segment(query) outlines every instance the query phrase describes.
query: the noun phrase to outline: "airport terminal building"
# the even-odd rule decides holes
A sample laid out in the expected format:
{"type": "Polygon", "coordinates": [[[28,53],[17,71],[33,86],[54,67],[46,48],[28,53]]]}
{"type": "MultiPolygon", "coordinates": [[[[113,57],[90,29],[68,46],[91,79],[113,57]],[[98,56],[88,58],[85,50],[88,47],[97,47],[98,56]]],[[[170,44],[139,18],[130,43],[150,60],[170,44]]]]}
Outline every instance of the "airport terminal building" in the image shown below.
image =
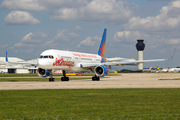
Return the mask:
{"type": "MultiPolygon", "coordinates": [[[[30,65],[24,64],[10,64],[6,62],[6,58],[4,57],[0,57],[0,73],[37,73],[37,68],[39,67],[30,65]]],[[[8,57],[8,60],[12,62],[24,62],[37,63],[37,59],[34,59],[26,61],[22,59],[15,57],[8,57]]]]}

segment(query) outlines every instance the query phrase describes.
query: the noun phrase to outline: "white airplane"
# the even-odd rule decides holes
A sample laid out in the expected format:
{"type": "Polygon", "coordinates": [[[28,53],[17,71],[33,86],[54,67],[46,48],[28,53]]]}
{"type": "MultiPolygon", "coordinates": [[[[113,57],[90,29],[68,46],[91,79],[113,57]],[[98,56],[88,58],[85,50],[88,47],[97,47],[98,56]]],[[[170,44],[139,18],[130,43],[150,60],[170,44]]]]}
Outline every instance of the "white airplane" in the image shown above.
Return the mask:
{"type": "Polygon", "coordinates": [[[143,69],[143,72],[151,72],[153,67],[152,65],[149,69],[143,69]]]}
{"type": "MultiPolygon", "coordinates": [[[[148,62],[162,61],[171,60],[169,59],[158,59],[144,60],[140,60],[142,61],[121,58],[107,59],[104,56],[105,52],[106,32],[107,31],[105,28],[104,30],[101,42],[99,47],[98,54],[94,54],[84,53],[69,51],[57,50],[53,49],[47,50],[41,53],[39,58],[38,59],[38,63],[33,63],[17,62],[14,64],[28,64],[35,65],[39,66],[38,71],[38,75],[41,77],[46,77],[50,76],[49,81],[52,82],[50,81],[54,82],[54,78],[52,76],[52,70],[62,70],[63,72],[63,76],[61,79],[61,81],[69,81],[69,77],[66,77],[66,71],[75,72],[81,72],[90,71],[94,71],[95,75],[92,78],[93,81],[99,81],[100,79],[100,77],[102,77],[106,76],[109,72],[109,70],[107,66],[114,65],[119,65],[124,66],[122,65],[136,64],[148,62]]],[[[6,62],[13,63],[8,61],[7,52],[6,53],[6,62]]],[[[173,56],[170,58],[172,59],[174,55],[173,53],[173,56]]]]}
{"type": "Polygon", "coordinates": [[[176,72],[180,72],[180,68],[171,68],[167,71],[176,72]]]}

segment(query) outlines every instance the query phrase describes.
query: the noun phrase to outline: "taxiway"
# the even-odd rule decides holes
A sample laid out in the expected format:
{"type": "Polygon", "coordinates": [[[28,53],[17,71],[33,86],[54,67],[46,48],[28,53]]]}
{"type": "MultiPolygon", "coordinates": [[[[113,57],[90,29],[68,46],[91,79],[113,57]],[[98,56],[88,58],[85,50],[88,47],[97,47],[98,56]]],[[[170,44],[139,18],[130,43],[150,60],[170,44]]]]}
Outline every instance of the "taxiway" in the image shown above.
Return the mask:
{"type": "Polygon", "coordinates": [[[180,80],[159,80],[162,79],[167,79],[180,78],[180,74],[176,73],[129,73],[124,73],[120,75],[122,76],[108,76],[108,78],[101,78],[101,80],[99,81],[95,81],[84,79],[86,80],[71,80],[66,82],[58,81],[57,80],[61,78],[58,78],[57,77],[55,82],[9,82],[0,82],[0,90],[21,90],[40,89],[98,89],[117,88],[180,88],[180,80]]]}

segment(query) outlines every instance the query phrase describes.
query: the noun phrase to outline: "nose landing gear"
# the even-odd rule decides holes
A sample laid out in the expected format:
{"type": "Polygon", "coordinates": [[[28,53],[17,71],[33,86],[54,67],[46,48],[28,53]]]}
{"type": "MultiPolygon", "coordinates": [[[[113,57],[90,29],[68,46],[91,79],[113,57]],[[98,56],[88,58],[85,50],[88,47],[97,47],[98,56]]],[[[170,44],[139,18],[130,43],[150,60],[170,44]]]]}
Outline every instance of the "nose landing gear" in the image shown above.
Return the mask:
{"type": "Polygon", "coordinates": [[[52,76],[52,69],[50,72],[49,70],[50,74],[49,82],[54,82],[55,80],[52,76]]]}

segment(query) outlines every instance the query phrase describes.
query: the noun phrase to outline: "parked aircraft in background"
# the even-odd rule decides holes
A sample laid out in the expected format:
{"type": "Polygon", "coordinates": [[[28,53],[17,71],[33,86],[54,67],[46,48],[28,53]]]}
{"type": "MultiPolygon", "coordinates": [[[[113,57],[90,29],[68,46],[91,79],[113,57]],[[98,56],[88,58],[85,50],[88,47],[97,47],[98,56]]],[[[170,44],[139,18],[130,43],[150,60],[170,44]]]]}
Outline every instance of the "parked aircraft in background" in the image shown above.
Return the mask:
{"type": "Polygon", "coordinates": [[[168,69],[168,71],[173,72],[180,72],[180,68],[172,68],[168,69]]]}
{"type": "Polygon", "coordinates": [[[164,68],[160,71],[164,72],[168,72],[170,70],[166,68],[164,68]]]}
{"type": "Polygon", "coordinates": [[[148,69],[143,69],[143,72],[151,72],[152,68],[154,67],[152,66],[148,69]]]}
{"type": "MultiPolygon", "coordinates": [[[[105,53],[106,32],[107,31],[105,28],[104,30],[101,42],[99,48],[98,53],[96,54],[83,53],[71,51],[56,50],[54,49],[47,50],[41,53],[39,59],[38,57],[38,62],[37,64],[33,63],[22,63],[17,62],[20,64],[27,64],[36,65],[39,67],[38,70],[38,75],[42,77],[46,77],[50,76],[49,81],[54,81],[54,79],[52,76],[52,70],[62,70],[63,72],[63,77],[60,79],[63,81],[69,81],[69,77],[66,77],[66,71],[75,72],[79,72],[94,71],[95,75],[92,78],[93,81],[99,81],[100,79],[100,77],[104,77],[105,76],[109,73],[109,68],[106,66],[115,65],[119,65],[124,66],[122,65],[136,64],[148,62],[165,61],[170,59],[160,59],[144,60],[140,60],[140,61],[132,59],[120,58],[107,59],[104,57],[105,53]]],[[[8,57],[6,55],[6,62],[12,63],[8,61],[8,57]]]]}

